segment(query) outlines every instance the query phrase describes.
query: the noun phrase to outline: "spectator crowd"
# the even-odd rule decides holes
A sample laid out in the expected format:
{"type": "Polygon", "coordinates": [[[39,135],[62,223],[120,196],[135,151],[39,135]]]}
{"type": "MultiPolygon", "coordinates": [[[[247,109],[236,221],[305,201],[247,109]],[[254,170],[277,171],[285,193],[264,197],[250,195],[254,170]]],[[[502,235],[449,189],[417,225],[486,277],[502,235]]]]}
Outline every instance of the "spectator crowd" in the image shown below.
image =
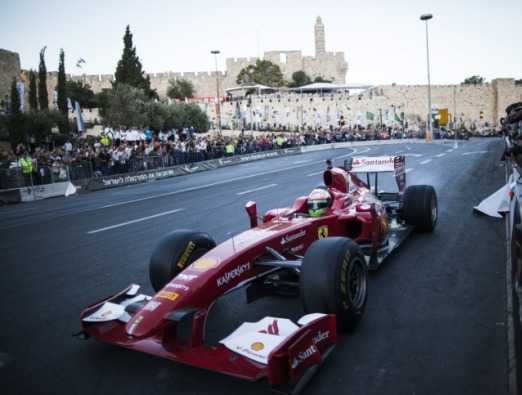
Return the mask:
{"type": "Polygon", "coordinates": [[[92,177],[160,168],[241,154],[309,145],[348,141],[417,137],[412,133],[390,128],[380,128],[344,127],[303,131],[298,132],[260,133],[254,134],[242,131],[234,136],[226,136],[218,132],[212,132],[206,135],[197,135],[192,128],[154,132],[148,129],[142,131],[132,130],[117,130],[106,128],[96,137],[88,136],[73,141],[67,140],[63,145],[49,144],[43,145],[19,144],[14,150],[0,151],[0,189],[13,186],[13,176],[18,176],[18,185],[23,178],[23,185],[42,184],[59,181],[83,179],[92,177]]]}

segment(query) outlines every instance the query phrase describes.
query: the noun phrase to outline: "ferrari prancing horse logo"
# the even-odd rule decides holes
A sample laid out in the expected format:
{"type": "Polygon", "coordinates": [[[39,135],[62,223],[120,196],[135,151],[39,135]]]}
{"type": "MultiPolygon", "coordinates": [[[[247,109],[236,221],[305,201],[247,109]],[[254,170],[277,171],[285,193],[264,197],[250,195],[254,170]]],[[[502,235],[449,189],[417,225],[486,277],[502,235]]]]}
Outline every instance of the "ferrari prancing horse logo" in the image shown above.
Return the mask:
{"type": "Polygon", "coordinates": [[[318,229],[318,238],[320,239],[327,238],[328,236],[328,226],[320,226],[318,229]]]}

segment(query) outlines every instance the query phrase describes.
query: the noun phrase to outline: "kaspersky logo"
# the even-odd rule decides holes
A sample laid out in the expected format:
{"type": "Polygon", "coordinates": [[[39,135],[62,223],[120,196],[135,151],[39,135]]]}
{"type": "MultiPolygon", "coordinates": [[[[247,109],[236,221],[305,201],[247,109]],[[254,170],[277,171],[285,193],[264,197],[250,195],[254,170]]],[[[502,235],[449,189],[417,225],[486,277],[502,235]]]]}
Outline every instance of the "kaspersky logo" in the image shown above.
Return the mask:
{"type": "Polygon", "coordinates": [[[297,233],[292,235],[290,235],[284,236],[281,240],[281,245],[284,245],[290,242],[303,237],[306,235],[306,230],[303,230],[297,233]]]}

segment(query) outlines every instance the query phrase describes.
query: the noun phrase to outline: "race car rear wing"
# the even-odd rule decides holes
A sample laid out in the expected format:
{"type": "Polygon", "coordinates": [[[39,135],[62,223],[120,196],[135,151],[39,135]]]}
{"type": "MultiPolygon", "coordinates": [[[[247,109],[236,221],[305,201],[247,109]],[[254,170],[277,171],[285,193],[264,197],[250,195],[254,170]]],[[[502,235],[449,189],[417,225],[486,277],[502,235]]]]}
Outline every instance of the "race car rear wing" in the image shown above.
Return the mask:
{"type": "Polygon", "coordinates": [[[360,157],[353,157],[346,160],[344,165],[347,172],[354,173],[365,173],[366,175],[368,187],[370,184],[370,175],[374,174],[374,188],[377,194],[378,192],[378,173],[394,173],[395,178],[400,194],[404,191],[406,184],[405,162],[405,158],[404,154],[399,156],[360,157]]]}

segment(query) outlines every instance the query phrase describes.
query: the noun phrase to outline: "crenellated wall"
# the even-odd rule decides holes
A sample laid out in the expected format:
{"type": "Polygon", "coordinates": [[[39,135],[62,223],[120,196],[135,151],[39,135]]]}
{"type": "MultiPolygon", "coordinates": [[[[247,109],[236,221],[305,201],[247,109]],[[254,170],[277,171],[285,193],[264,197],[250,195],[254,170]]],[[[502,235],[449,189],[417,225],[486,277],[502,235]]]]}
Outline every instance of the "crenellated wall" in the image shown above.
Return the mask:
{"type": "MultiPolygon", "coordinates": [[[[282,125],[294,128],[298,125],[329,127],[331,124],[336,126],[341,114],[348,124],[357,124],[378,123],[382,114],[383,123],[390,126],[395,123],[395,114],[400,117],[402,112],[411,127],[416,128],[425,122],[428,111],[427,96],[427,85],[385,85],[374,87],[359,94],[350,94],[343,92],[320,95],[289,93],[255,96],[250,97],[250,107],[247,100],[235,102],[226,102],[222,104],[222,122],[230,127],[237,126],[237,115],[239,111],[242,115],[241,119],[248,123],[252,122],[261,125],[282,125]],[[373,113],[374,121],[367,120],[367,113],[373,113]]],[[[463,124],[469,128],[473,125],[479,128],[488,126],[499,127],[500,118],[505,116],[505,108],[513,102],[522,101],[522,85],[517,85],[514,79],[497,79],[482,85],[432,85],[432,107],[438,109],[447,108],[451,118],[456,115],[457,124],[463,124]]],[[[216,118],[214,106],[202,106],[206,110],[210,120],[214,122],[216,118]]]]}

